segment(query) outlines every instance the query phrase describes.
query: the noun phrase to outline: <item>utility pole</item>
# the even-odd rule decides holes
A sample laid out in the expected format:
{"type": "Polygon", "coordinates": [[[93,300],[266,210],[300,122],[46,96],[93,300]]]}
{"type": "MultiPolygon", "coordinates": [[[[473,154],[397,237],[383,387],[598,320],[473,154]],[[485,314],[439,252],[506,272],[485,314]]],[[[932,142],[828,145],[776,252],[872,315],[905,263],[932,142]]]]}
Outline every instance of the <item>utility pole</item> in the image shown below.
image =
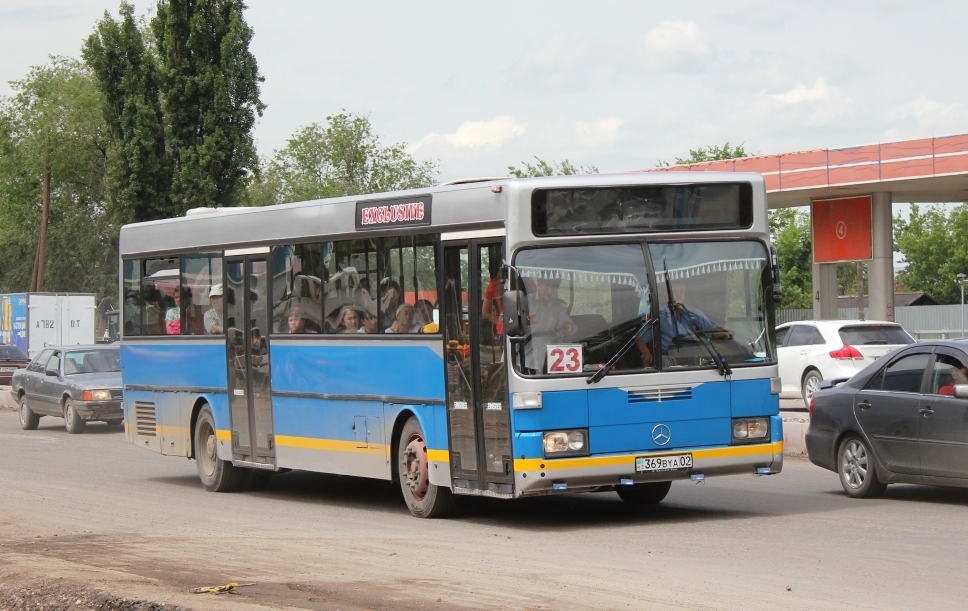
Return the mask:
{"type": "Polygon", "coordinates": [[[42,292],[44,283],[44,275],[48,219],[49,217],[51,172],[49,146],[45,153],[42,195],[42,211],[40,232],[30,290],[32,292],[42,292]]]}
{"type": "Polygon", "coordinates": [[[858,318],[860,320],[865,320],[865,308],[863,302],[864,291],[863,272],[863,262],[859,261],[856,264],[857,288],[857,296],[858,318]]]}

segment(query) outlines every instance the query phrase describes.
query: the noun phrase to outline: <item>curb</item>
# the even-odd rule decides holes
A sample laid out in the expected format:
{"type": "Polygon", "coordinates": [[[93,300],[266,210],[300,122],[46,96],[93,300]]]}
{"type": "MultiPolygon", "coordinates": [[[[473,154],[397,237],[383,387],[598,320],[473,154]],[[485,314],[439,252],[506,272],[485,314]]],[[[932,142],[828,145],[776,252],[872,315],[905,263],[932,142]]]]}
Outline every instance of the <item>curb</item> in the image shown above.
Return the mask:
{"type": "Polygon", "coordinates": [[[809,415],[793,414],[788,413],[786,414],[781,414],[783,425],[784,454],[792,456],[802,456],[806,455],[805,435],[809,426],[809,415]]]}

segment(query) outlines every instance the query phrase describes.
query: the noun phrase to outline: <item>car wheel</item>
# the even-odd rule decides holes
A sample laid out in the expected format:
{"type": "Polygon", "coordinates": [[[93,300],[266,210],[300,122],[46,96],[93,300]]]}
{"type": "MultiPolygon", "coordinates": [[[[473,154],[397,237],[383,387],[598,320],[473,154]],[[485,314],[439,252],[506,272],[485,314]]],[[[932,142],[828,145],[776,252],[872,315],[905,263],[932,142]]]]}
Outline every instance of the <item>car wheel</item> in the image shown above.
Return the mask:
{"type": "Polygon", "coordinates": [[[408,508],[414,516],[424,518],[440,518],[450,512],[454,503],[452,492],[446,488],[429,483],[429,464],[426,443],[422,429],[416,417],[411,416],[405,424],[400,434],[397,451],[398,459],[398,478],[403,496],[408,508]]]}
{"type": "Polygon", "coordinates": [[[881,495],[885,490],[887,485],[878,478],[873,454],[864,440],[856,436],[849,436],[841,444],[838,454],[838,472],[843,487],[849,496],[857,498],[873,498],[881,495]]]}
{"type": "Polygon", "coordinates": [[[214,492],[231,492],[239,489],[243,481],[244,471],[230,463],[221,459],[217,455],[217,441],[215,424],[210,406],[205,404],[199,412],[195,427],[194,446],[194,454],[200,479],[205,489],[214,492]]]}
{"type": "Polygon", "coordinates": [[[809,407],[809,402],[813,395],[819,387],[820,383],[823,379],[819,371],[812,369],[806,375],[803,380],[802,391],[802,397],[805,405],[809,407]]]}
{"type": "Polygon", "coordinates": [[[660,482],[638,484],[631,486],[619,486],[616,491],[621,499],[627,503],[634,505],[653,505],[661,502],[667,495],[671,487],[672,481],[660,482]]]}
{"type": "Polygon", "coordinates": [[[65,428],[69,434],[78,434],[83,432],[85,427],[86,423],[79,415],[74,407],[71,399],[66,399],[64,405],[65,428]]]}
{"type": "Polygon", "coordinates": [[[29,406],[26,398],[22,396],[20,403],[20,422],[23,430],[34,430],[38,427],[40,416],[33,412],[29,406]]]}

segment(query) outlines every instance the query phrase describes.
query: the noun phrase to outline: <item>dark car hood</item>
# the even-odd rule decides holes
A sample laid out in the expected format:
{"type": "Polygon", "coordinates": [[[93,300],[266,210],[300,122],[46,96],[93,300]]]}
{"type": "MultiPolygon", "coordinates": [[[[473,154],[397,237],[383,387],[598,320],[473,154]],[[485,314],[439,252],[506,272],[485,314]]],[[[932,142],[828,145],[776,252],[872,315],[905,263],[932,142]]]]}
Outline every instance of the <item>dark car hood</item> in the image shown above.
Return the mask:
{"type": "Polygon", "coordinates": [[[94,373],[74,374],[65,377],[65,382],[76,388],[83,389],[109,389],[113,388],[120,389],[122,385],[121,376],[121,372],[104,372],[102,373],[94,373]]]}

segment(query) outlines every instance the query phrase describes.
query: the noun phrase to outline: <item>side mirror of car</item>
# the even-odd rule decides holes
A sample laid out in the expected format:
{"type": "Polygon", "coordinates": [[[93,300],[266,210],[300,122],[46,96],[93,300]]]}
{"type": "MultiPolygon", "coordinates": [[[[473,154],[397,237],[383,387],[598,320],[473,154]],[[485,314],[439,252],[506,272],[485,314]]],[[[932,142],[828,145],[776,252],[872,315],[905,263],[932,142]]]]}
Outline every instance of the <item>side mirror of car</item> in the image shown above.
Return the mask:
{"type": "Polygon", "coordinates": [[[954,397],[964,399],[968,399],[968,384],[956,384],[953,388],[953,393],[954,397]]]}
{"type": "Polygon", "coordinates": [[[528,301],[526,296],[523,291],[506,291],[502,297],[504,329],[506,334],[510,337],[520,337],[524,332],[525,323],[528,313],[528,301]]]}

